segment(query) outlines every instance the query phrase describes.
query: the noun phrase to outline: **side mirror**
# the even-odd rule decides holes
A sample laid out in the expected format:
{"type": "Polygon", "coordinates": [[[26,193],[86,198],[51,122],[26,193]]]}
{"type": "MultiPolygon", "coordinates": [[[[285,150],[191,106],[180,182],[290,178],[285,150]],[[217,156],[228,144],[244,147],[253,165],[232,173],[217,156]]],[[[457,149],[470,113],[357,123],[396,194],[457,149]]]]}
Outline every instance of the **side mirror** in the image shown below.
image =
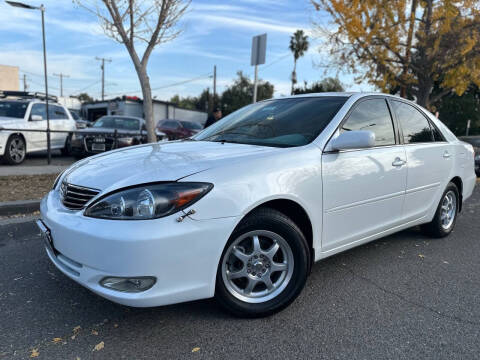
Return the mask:
{"type": "Polygon", "coordinates": [[[375,134],[371,131],[361,130],[356,131],[346,131],[341,133],[338,137],[334,138],[331,142],[331,146],[332,150],[341,150],[356,149],[369,148],[375,146],[375,134]]]}
{"type": "Polygon", "coordinates": [[[31,115],[31,118],[29,118],[33,121],[39,121],[43,120],[43,117],[40,115],[31,115]]]}

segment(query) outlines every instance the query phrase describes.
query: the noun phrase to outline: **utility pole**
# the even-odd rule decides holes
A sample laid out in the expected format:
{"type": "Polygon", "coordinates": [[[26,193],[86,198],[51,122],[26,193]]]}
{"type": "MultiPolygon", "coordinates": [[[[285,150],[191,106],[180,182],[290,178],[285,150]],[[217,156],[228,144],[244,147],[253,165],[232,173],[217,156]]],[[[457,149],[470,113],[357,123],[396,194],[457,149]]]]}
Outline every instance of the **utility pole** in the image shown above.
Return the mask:
{"type": "Polygon", "coordinates": [[[216,65],[214,65],[213,78],[213,109],[215,108],[216,104],[216,65]]]}
{"type": "Polygon", "coordinates": [[[70,76],[62,73],[58,74],[53,73],[55,74],[52,75],[57,76],[60,78],[60,96],[63,97],[63,78],[67,78],[70,76]]]}
{"type": "Polygon", "coordinates": [[[110,62],[112,61],[111,59],[96,57],[96,61],[97,60],[101,61],[102,79],[101,78],[102,85],[102,89],[101,93],[102,101],[104,100],[104,96],[105,94],[104,90],[105,86],[104,87],[105,81],[104,82],[105,76],[104,77],[105,70],[105,60],[106,62],[110,62]]]}
{"type": "Polygon", "coordinates": [[[27,82],[27,78],[26,74],[23,74],[23,88],[24,92],[26,92],[28,88],[27,82]]]}

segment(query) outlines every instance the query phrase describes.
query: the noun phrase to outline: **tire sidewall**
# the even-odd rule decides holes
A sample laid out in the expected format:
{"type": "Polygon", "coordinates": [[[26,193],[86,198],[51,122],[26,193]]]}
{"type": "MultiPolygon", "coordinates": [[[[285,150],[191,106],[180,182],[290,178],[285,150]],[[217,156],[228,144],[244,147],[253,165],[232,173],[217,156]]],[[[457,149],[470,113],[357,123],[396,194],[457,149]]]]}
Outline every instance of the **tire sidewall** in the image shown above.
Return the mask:
{"type": "Polygon", "coordinates": [[[434,225],[437,229],[439,235],[443,237],[449,235],[453,230],[456,224],[460,203],[460,198],[458,189],[456,185],[450,182],[445,190],[442,194],[435,216],[434,221],[434,225]],[[454,219],[452,223],[448,229],[444,229],[441,223],[441,209],[444,197],[449,191],[453,191],[455,195],[456,199],[456,205],[454,219]]]}
{"type": "Polygon", "coordinates": [[[18,165],[22,163],[25,160],[26,156],[26,151],[27,151],[26,147],[26,143],[24,139],[21,136],[17,135],[14,135],[10,136],[6,144],[5,152],[4,157],[7,163],[13,165],[18,165]],[[23,159],[19,162],[14,161],[11,157],[10,154],[10,147],[11,143],[16,139],[18,139],[22,141],[24,146],[25,152],[23,159]]]}
{"type": "Polygon", "coordinates": [[[271,211],[273,216],[269,216],[265,213],[261,212],[253,213],[238,225],[230,237],[222,253],[217,270],[216,283],[216,297],[223,306],[235,315],[245,317],[254,317],[267,316],[286,307],[296,298],[303,288],[307,277],[309,265],[308,245],[300,229],[288,218],[282,214],[276,211],[271,211]],[[223,259],[228,249],[233,241],[243,234],[256,230],[262,230],[274,232],[284,238],[289,245],[292,251],[294,259],[294,268],[292,276],[289,282],[283,291],[274,298],[268,301],[261,303],[247,303],[238,299],[230,293],[223,282],[222,271],[222,265],[223,259]]]}

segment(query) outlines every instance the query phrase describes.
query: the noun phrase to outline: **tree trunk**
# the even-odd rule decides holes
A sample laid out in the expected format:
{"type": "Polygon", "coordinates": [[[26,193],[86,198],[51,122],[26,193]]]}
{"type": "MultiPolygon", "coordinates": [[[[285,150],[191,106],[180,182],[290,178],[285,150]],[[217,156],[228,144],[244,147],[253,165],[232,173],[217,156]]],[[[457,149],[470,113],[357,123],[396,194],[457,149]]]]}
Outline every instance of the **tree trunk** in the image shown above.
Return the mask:
{"type": "Polygon", "coordinates": [[[143,107],[144,117],[146,124],[147,132],[147,136],[148,142],[157,142],[155,131],[155,127],[153,115],[153,106],[151,90],[149,78],[146,71],[143,67],[137,68],[137,74],[141,85],[143,97],[143,107]]]}
{"type": "Polygon", "coordinates": [[[426,80],[424,81],[420,80],[419,82],[417,94],[417,104],[429,110],[430,105],[430,95],[433,88],[433,84],[430,80],[426,80]]]}
{"type": "Polygon", "coordinates": [[[294,87],[297,82],[296,75],[296,59],[294,59],[294,67],[292,73],[292,80],[291,95],[294,95],[294,87]]]}

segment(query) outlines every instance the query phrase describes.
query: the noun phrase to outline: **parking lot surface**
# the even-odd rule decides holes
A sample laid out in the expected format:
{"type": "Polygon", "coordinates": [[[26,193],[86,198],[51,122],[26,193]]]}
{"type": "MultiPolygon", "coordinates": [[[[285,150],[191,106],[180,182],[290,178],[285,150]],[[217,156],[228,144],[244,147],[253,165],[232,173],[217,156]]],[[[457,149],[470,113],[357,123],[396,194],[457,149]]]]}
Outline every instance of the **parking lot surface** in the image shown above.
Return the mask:
{"type": "Polygon", "coordinates": [[[144,309],[128,308],[105,300],[78,285],[59,272],[48,260],[34,222],[0,224],[0,359],[35,358],[42,359],[206,359],[322,359],[478,359],[480,352],[480,189],[477,184],[474,196],[466,202],[452,235],[443,239],[431,239],[422,235],[418,229],[407,230],[324,260],[314,266],[303,293],[289,308],[271,317],[253,320],[237,319],[223,312],[213,299],[156,308],[144,309]]]}

